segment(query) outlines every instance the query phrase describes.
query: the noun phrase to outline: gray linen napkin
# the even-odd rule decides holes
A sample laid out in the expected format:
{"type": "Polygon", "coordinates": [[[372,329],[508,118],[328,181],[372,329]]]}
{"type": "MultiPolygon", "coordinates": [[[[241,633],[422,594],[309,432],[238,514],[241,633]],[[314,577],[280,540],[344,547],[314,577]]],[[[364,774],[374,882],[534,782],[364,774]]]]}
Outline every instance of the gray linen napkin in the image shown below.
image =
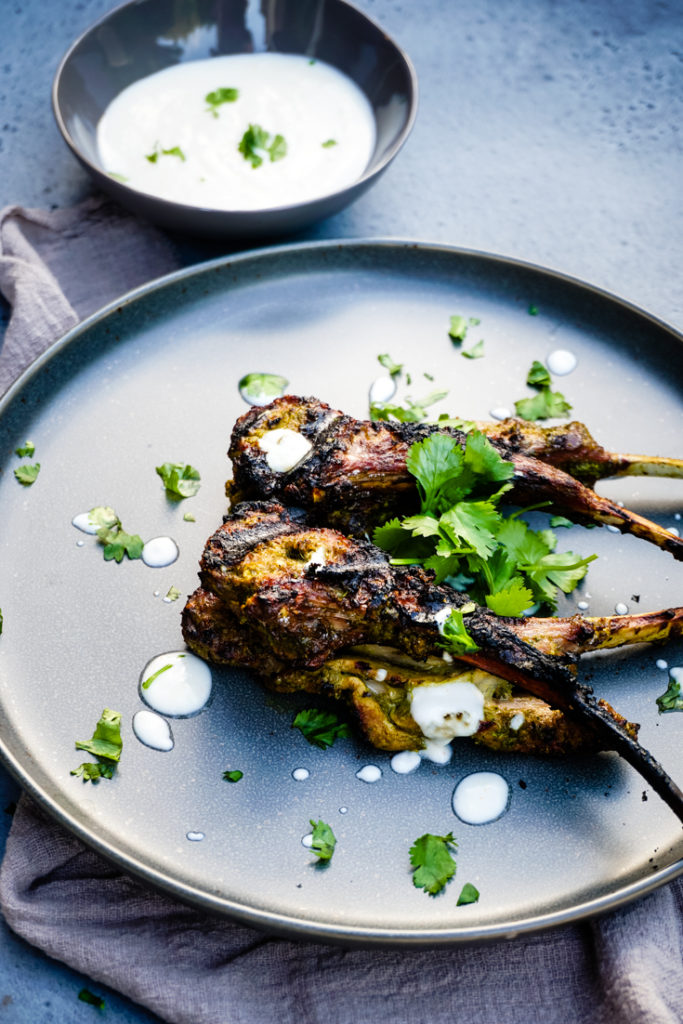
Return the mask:
{"type": "MultiPolygon", "coordinates": [[[[281,1024],[569,1024],[681,1024],[683,1020],[683,882],[678,881],[619,912],[585,923],[530,937],[485,946],[421,951],[348,949],[287,941],[204,914],[149,890],[73,838],[24,795],[15,813],[0,874],[0,906],[10,927],[28,941],[77,970],[128,995],[173,1024],[256,1024],[275,1019],[281,1024]]],[[[11,208],[0,212],[0,289],[12,306],[12,317],[0,358],[0,392],[48,344],[85,315],[126,290],[175,267],[174,253],[163,235],[133,220],[108,201],[93,199],[74,209],[49,213],[11,208]]]]}

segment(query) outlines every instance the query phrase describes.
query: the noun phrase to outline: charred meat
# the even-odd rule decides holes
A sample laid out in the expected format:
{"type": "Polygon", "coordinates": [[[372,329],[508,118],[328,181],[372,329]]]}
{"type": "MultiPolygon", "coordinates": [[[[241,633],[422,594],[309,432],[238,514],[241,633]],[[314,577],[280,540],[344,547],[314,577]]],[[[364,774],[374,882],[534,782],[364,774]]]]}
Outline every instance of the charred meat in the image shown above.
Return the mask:
{"type": "MultiPolygon", "coordinates": [[[[233,480],[227,489],[233,503],[256,499],[273,499],[309,510],[315,520],[360,536],[371,527],[393,516],[417,511],[417,495],[414,480],[405,467],[410,446],[435,432],[446,433],[464,446],[467,434],[454,428],[435,425],[356,420],[316,400],[286,396],[262,407],[254,407],[238,420],[233,431],[229,452],[233,467],[233,480]]],[[[596,494],[593,490],[552,462],[553,441],[547,441],[544,460],[521,453],[519,436],[502,431],[490,439],[501,456],[514,465],[512,500],[523,506],[543,504],[577,522],[612,526],[624,533],[632,533],[683,560],[683,540],[662,527],[596,494]]]]}

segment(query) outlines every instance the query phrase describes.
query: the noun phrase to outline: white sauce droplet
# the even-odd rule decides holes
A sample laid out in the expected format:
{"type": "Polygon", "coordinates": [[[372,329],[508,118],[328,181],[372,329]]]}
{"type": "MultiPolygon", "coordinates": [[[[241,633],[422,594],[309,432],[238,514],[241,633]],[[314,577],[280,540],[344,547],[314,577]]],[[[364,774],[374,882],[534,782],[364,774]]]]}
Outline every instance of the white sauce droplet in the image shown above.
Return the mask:
{"type": "Polygon", "coordinates": [[[95,535],[100,527],[92,523],[89,512],[84,512],[75,516],[72,520],[72,525],[81,531],[88,534],[95,535]]]}
{"type": "Polygon", "coordinates": [[[306,564],[309,565],[315,565],[322,566],[326,565],[327,559],[327,553],[324,547],[320,546],[319,548],[316,548],[310,556],[306,564]]]}
{"type": "Polygon", "coordinates": [[[420,752],[422,759],[429,761],[434,764],[442,766],[449,763],[452,757],[453,752],[450,744],[428,739],[420,752]]]}
{"type": "Polygon", "coordinates": [[[579,610],[584,611],[588,609],[590,604],[586,601],[582,601],[577,602],[577,607],[579,610]]]}
{"type": "Polygon", "coordinates": [[[83,540],[79,540],[76,542],[76,546],[81,547],[83,547],[85,542],[83,540]]]}
{"type": "Polygon", "coordinates": [[[389,375],[385,375],[376,379],[371,386],[369,393],[370,404],[379,404],[387,402],[396,394],[397,386],[395,379],[389,375]]]}
{"type": "Polygon", "coordinates": [[[203,660],[189,652],[170,652],[155,657],[145,666],[140,681],[140,694],[145,703],[159,713],[173,717],[183,717],[195,714],[203,708],[211,695],[212,681],[210,668],[203,660]],[[146,688],[143,684],[158,672],[159,673],[146,688]]]}
{"type": "Polygon", "coordinates": [[[661,670],[665,670],[668,669],[668,662],[663,659],[657,659],[656,663],[656,667],[661,670]]]}
{"type": "Polygon", "coordinates": [[[484,698],[482,692],[472,682],[425,683],[415,687],[410,693],[410,708],[412,716],[426,738],[446,744],[455,737],[470,736],[476,732],[484,717],[484,698]]]}
{"type": "Polygon", "coordinates": [[[368,784],[377,782],[382,776],[382,771],[378,766],[370,764],[365,766],[355,773],[358,779],[368,784]]]}
{"type": "Polygon", "coordinates": [[[97,127],[97,143],[102,167],[126,178],[128,186],[177,202],[214,209],[253,210],[299,203],[346,188],[361,177],[375,148],[376,128],[372,108],[362,90],[346,75],[319,59],[312,63],[306,55],[271,53],[225,55],[179,63],[138,80],[120,92],[106,109],[97,127]],[[264,162],[256,168],[237,150],[248,124],[257,124],[272,135],[284,136],[287,154],[273,162],[265,148],[258,151],[264,162]],[[214,118],[203,97],[221,86],[238,89],[237,100],[219,105],[214,118]],[[160,152],[178,147],[181,155],[160,152]],[[153,162],[144,158],[158,153],[153,162]]]}
{"type": "Polygon", "coordinates": [[[190,831],[186,833],[186,837],[189,841],[194,842],[198,842],[202,841],[205,837],[204,833],[200,831],[190,831]]]}
{"type": "Polygon", "coordinates": [[[348,808],[344,806],[343,806],[339,808],[339,813],[341,814],[345,814],[348,812],[348,808]]]}
{"type": "Polygon", "coordinates": [[[465,777],[456,787],[453,794],[452,803],[454,813],[463,822],[476,825],[492,822],[499,818],[507,809],[509,801],[509,786],[504,778],[493,772],[478,772],[465,777]]]}
{"type": "Polygon", "coordinates": [[[309,778],[310,774],[309,770],[305,768],[301,767],[293,770],[291,774],[292,774],[292,778],[296,781],[303,781],[309,778]]]}
{"type": "Polygon", "coordinates": [[[629,610],[627,604],[620,602],[615,605],[615,613],[618,615],[626,615],[629,610]]]}
{"type": "Polygon", "coordinates": [[[174,540],[169,537],[163,536],[154,538],[145,543],[143,547],[141,556],[143,561],[147,566],[155,568],[160,568],[168,566],[172,564],[177,560],[179,553],[178,547],[174,540]]]}
{"type": "Polygon", "coordinates": [[[301,842],[303,846],[307,848],[311,848],[313,844],[313,833],[308,833],[302,837],[301,842]]]}
{"type": "Polygon", "coordinates": [[[674,514],[674,518],[676,521],[680,521],[682,517],[681,514],[682,513],[676,513],[674,514]]]}
{"type": "Polygon", "coordinates": [[[550,353],[546,360],[546,365],[550,372],[558,376],[566,375],[572,372],[577,366],[578,360],[574,353],[565,349],[557,349],[550,353]]]}
{"type": "Polygon", "coordinates": [[[277,428],[267,432],[259,438],[259,447],[266,455],[266,463],[273,472],[283,473],[291,471],[297,465],[309,454],[313,447],[310,441],[299,432],[286,428],[277,428]]]}
{"type": "Polygon", "coordinates": [[[442,660],[447,663],[452,664],[454,660],[452,655],[447,651],[443,651],[442,656],[442,660]]]}
{"type": "Polygon", "coordinates": [[[518,731],[524,723],[525,717],[523,713],[519,712],[512,717],[509,724],[510,729],[514,731],[518,731]]]}
{"type": "Polygon", "coordinates": [[[146,710],[139,710],[133,716],[132,725],[133,731],[138,740],[150,748],[162,751],[168,751],[173,748],[174,742],[170,726],[166,720],[154,712],[146,710]]]}
{"type": "Polygon", "coordinates": [[[422,759],[419,752],[407,750],[396,753],[391,759],[390,764],[392,770],[398,774],[409,774],[415,771],[419,766],[422,759]]]}
{"type": "Polygon", "coordinates": [[[669,529],[668,527],[668,532],[677,537],[680,536],[680,532],[678,528],[674,527],[670,527],[669,529]]]}
{"type": "Polygon", "coordinates": [[[490,416],[497,420],[504,420],[512,417],[512,413],[510,409],[506,407],[497,407],[490,410],[490,416]]]}
{"type": "Polygon", "coordinates": [[[614,525],[611,524],[607,524],[606,529],[610,532],[615,533],[619,533],[620,531],[618,527],[614,525]]]}

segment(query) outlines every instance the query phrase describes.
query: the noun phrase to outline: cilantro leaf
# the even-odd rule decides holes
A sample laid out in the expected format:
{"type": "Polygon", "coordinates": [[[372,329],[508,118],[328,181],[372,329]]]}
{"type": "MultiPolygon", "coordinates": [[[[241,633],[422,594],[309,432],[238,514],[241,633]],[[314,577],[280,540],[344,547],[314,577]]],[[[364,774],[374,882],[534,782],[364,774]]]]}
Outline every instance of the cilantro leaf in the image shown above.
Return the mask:
{"type": "Polygon", "coordinates": [[[550,517],[549,523],[552,528],[570,528],[574,525],[571,520],[563,516],[559,515],[554,515],[550,517]]]}
{"type": "Polygon", "coordinates": [[[101,778],[112,779],[115,770],[115,766],[110,764],[89,762],[91,763],[83,763],[69,773],[73,776],[82,777],[84,782],[89,782],[97,783],[101,778]]]}
{"type": "Polygon", "coordinates": [[[132,560],[140,558],[144,544],[140,536],[128,534],[120,528],[109,530],[105,528],[98,531],[98,539],[104,544],[103,556],[106,561],[114,560],[119,564],[125,555],[132,560]]]}
{"type": "Polygon", "coordinates": [[[452,340],[456,343],[462,342],[466,337],[468,325],[466,318],[460,315],[450,315],[450,325],[448,333],[452,340]]]}
{"type": "Polygon", "coordinates": [[[443,624],[441,631],[445,643],[439,645],[456,655],[475,652],[480,649],[468,632],[464,622],[463,611],[453,609],[449,617],[443,624]]]}
{"type": "Polygon", "coordinates": [[[389,374],[392,378],[399,376],[402,372],[405,364],[396,364],[389,354],[381,354],[376,358],[382,367],[386,369],[389,374]]]}
{"type": "Polygon", "coordinates": [[[263,373],[251,372],[242,377],[238,384],[238,388],[243,397],[254,404],[266,404],[272,399],[282,396],[290,381],[282,376],[270,373],[263,373]]]}
{"type": "Polygon", "coordinates": [[[35,451],[35,446],[33,442],[29,440],[26,440],[23,445],[15,449],[15,454],[21,458],[34,456],[35,451]]]}
{"type": "Polygon", "coordinates": [[[239,770],[227,770],[223,772],[222,778],[226,781],[233,783],[240,781],[243,777],[244,773],[239,770]]]}
{"type": "Polygon", "coordinates": [[[197,469],[188,464],[166,462],[160,466],[156,466],[156,472],[161,478],[168,496],[175,500],[179,500],[196,495],[200,487],[200,474],[197,469]]]}
{"type": "Polygon", "coordinates": [[[332,712],[311,708],[299,712],[292,723],[292,728],[298,728],[310,743],[322,749],[326,749],[331,746],[337,738],[350,736],[351,732],[347,723],[340,721],[337,715],[332,712]]]}
{"type": "Polygon", "coordinates": [[[208,105],[206,109],[216,119],[219,115],[218,111],[216,108],[225,103],[234,102],[239,98],[239,91],[237,88],[221,87],[206,94],[205,101],[208,105]]]}
{"type": "Polygon", "coordinates": [[[259,167],[264,162],[261,153],[268,153],[271,163],[281,159],[287,154],[287,142],[281,134],[272,135],[258,124],[250,124],[238,145],[238,151],[244,156],[245,160],[249,161],[254,169],[259,167]]]}
{"type": "Polygon", "coordinates": [[[36,480],[40,471],[41,465],[39,462],[34,464],[25,464],[20,466],[14,470],[14,475],[18,482],[24,486],[31,486],[36,480]]]}
{"type": "Polygon", "coordinates": [[[164,600],[167,602],[175,602],[180,596],[180,590],[173,585],[171,585],[165,596],[164,600]]]}
{"type": "Polygon", "coordinates": [[[476,359],[484,357],[484,339],[480,339],[471,349],[462,349],[460,354],[464,357],[470,359],[476,359]]]}
{"type": "Polygon", "coordinates": [[[457,900],[457,906],[470,904],[473,903],[478,902],[480,894],[476,887],[470,883],[465,883],[457,900]]]}
{"type": "Polygon", "coordinates": [[[122,751],[122,742],[120,729],[121,723],[121,714],[105,707],[97,724],[91,740],[85,741],[76,741],[75,745],[76,749],[84,750],[99,758],[103,758],[108,761],[118,762],[122,751]]]}
{"type": "Polygon", "coordinates": [[[313,828],[311,849],[321,861],[329,862],[333,856],[337,840],[330,826],[321,820],[315,821],[311,818],[310,823],[313,828]]]}
{"type": "Polygon", "coordinates": [[[105,1007],[105,999],[93,993],[89,990],[83,987],[78,994],[78,999],[103,1011],[105,1007]]]}
{"type": "Polygon", "coordinates": [[[430,393],[422,399],[413,400],[410,396],[406,397],[404,405],[385,403],[371,403],[370,408],[370,419],[375,420],[387,421],[393,418],[399,422],[423,422],[427,417],[427,408],[449,395],[447,391],[436,391],[430,393]]]}
{"type": "Polygon", "coordinates": [[[410,861],[413,868],[413,883],[415,887],[421,889],[433,896],[442,891],[456,872],[456,864],[451,852],[457,850],[457,844],[451,832],[444,836],[438,836],[428,833],[423,835],[416,840],[410,850],[410,861]]]}
{"type": "Polygon", "coordinates": [[[539,314],[539,310],[537,306],[534,304],[530,304],[528,308],[528,314],[533,316],[537,316],[539,314]]]}
{"type": "Polygon", "coordinates": [[[157,141],[151,154],[146,155],[146,159],[151,163],[157,163],[160,156],[164,155],[178,157],[182,162],[186,162],[186,157],[180,146],[175,146],[168,148],[161,148],[157,141]]]}
{"type": "Polygon", "coordinates": [[[674,711],[683,711],[683,695],[681,695],[681,684],[671,673],[668,687],[664,694],[655,699],[658,707],[659,714],[674,711]]]}
{"type": "Polygon", "coordinates": [[[89,522],[94,526],[109,530],[121,527],[121,522],[116,512],[109,506],[97,506],[89,510],[88,515],[89,522]]]}
{"type": "Polygon", "coordinates": [[[480,501],[460,501],[443,514],[440,521],[442,531],[446,533],[453,546],[457,546],[458,541],[463,541],[473,549],[476,554],[485,559],[493,554],[497,543],[495,534],[502,518],[491,501],[482,500],[480,501]]]}
{"type": "Polygon", "coordinates": [[[332,148],[338,144],[335,139],[330,138],[321,144],[323,148],[332,148]]]}
{"type": "Polygon", "coordinates": [[[535,421],[540,419],[555,418],[564,416],[571,410],[572,406],[560,392],[553,392],[548,388],[544,388],[535,396],[515,401],[515,411],[519,417],[528,421],[535,421]]]}
{"type": "Polygon", "coordinates": [[[188,522],[196,522],[196,519],[191,513],[187,512],[183,514],[183,521],[188,522]]]}
{"type": "Polygon", "coordinates": [[[550,387],[552,383],[550,374],[544,365],[538,361],[534,360],[528,372],[526,381],[527,385],[538,388],[550,387]]]}
{"type": "Polygon", "coordinates": [[[532,591],[525,587],[521,577],[515,575],[506,586],[492,594],[487,594],[485,598],[487,606],[497,615],[518,617],[534,603],[534,597],[532,591]]]}

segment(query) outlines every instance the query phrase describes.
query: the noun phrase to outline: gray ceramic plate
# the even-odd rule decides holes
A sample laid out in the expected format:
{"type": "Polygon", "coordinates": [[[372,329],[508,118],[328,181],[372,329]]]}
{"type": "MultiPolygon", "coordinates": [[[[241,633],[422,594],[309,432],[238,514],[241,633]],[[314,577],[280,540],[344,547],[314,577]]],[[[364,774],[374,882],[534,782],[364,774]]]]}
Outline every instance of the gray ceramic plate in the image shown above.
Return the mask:
{"type": "MultiPolygon", "coordinates": [[[[216,670],[214,701],[201,715],[174,723],[175,749],[165,755],[142,746],[131,733],[139,673],[152,655],[180,647],[179,604],[162,601],[171,584],[190,593],[204,541],[222,519],[228,433],[244,406],[236,383],[245,372],[264,370],[286,374],[292,393],[311,394],[361,416],[380,353],[387,352],[412,371],[414,395],[440,385],[451,389],[443,408],[475,418],[525,395],[526,369],[558,346],[575,351],[580,364],[560,386],[599,440],[615,449],[675,455],[680,436],[681,336],[617,299],[554,273],[495,257],[439,247],[395,243],[349,242],[282,247],[215,262],[145,287],[73,331],[36,364],[1,405],[0,547],[4,632],[0,642],[0,741],[4,759],[30,793],[71,831],[142,879],[207,909],[299,937],[406,945],[499,938],[572,920],[619,905],[678,875],[683,867],[681,825],[632,770],[612,755],[554,761],[495,756],[461,741],[448,768],[424,764],[410,777],[391,773],[389,757],[349,739],[322,753],[290,727],[294,704],[271,698],[247,675],[216,670]],[[152,570],[139,562],[105,563],[97,543],[72,527],[73,515],[105,502],[116,508],[126,528],[145,537],[169,533],[179,541],[180,559],[168,569],[152,570]],[[118,777],[95,787],[68,774],[81,761],[73,740],[87,738],[105,705],[123,712],[125,747],[118,777]],[[456,781],[473,770],[491,768],[508,778],[513,795],[508,813],[488,827],[466,826],[453,817],[450,798],[456,781]],[[458,875],[445,894],[433,899],[412,887],[408,848],[421,833],[451,831],[459,841],[458,875]],[[154,466],[164,461],[191,461],[202,473],[201,492],[178,507],[167,502],[154,466]],[[334,861],[321,870],[301,843],[311,817],[330,822],[339,840],[334,861]],[[450,314],[480,318],[467,341],[485,339],[485,358],[464,360],[447,337],[450,314]],[[30,436],[42,467],[37,483],[26,490],[14,480],[15,448],[30,436]],[[457,895],[466,881],[480,889],[480,903],[456,908],[457,895]],[[368,762],[382,767],[383,778],[370,786],[354,776],[368,762]],[[221,780],[225,767],[245,772],[238,785],[221,780]],[[311,771],[305,783],[291,778],[298,766],[311,771]],[[203,831],[204,841],[188,842],[187,831],[203,831]]],[[[600,555],[581,594],[594,614],[610,613],[621,600],[636,610],[681,604],[681,565],[647,544],[602,530],[572,529],[561,543],[600,555]]],[[[681,645],[664,652],[640,649],[596,658],[582,670],[600,693],[642,726],[641,738],[679,782],[683,714],[658,715],[654,699],[668,686],[656,657],[683,664],[681,645]]],[[[610,493],[670,527],[683,506],[682,482],[633,479],[604,486],[610,493]]]]}

